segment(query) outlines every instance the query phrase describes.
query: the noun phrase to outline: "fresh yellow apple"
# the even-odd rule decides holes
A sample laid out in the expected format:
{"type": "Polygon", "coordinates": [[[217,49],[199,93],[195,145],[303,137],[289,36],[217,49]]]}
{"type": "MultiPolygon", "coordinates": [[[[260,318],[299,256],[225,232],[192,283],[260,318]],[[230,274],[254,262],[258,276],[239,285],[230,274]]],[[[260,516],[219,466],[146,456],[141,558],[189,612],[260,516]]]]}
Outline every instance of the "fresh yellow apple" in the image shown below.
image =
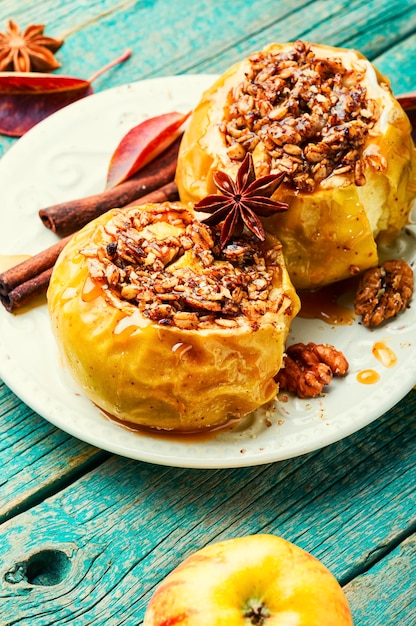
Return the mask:
{"type": "Polygon", "coordinates": [[[198,221],[193,211],[178,202],[112,210],[84,227],[65,247],[54,268],[48,292],[48,303],[51,321],[63,361],[88,397],[108,414],[129,425],[184,432],[191,432],[223,424],[232,419],[238,419],[272,399],[278,390],[274,377],[281,366],[290,322],[299,310],[299,300],[286,271],[280,243],[270,235],[263,243],[250,236],[242,236],[222,248],[215,239],[217,231],[198,221]]]}
{"type": "Polygon", "coordinates": [[[252,154],[257,176],[280,172],[285,174],[284,182],[275,193],[275,198],[289,204],[289,209],[264,220],[265,227],[281,240],[289,274],[296,288],[313,289],[347,278],[378,264],[378,243],[393,239],[407,222],[411,205],[416,196],[416,157],[409,120],[390,89],[388,79],[357,51],[301,42],[273,44],[233,65],[203,94],[194,111],[180,147],[176,179],[181,200],[196,202],[215,192],[213,173],[223,170],[233,178],[247,152],[252,154]]]}
{"type": "Polygon", "coordinates": [[[190,555],[158,585],[148,605],[144,620],[144,626],[245,626],[352,626],[353,622],[347,600],[337,580],[320,561],[304,550],[280,537],[269,534],[254,534],[212,544],[190,555]]]}

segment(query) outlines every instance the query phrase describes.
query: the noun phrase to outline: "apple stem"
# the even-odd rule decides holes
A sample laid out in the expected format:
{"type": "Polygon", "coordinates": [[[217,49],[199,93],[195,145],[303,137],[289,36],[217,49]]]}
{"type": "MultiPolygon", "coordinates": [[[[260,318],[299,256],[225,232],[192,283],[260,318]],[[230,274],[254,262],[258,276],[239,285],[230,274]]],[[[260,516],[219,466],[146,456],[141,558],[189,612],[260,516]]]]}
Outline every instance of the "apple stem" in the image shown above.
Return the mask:
{"type": "Polygon", "coordinates": [[[89,79],[88,82],[91,83],[97,78],[104,73],[116,65],[122,63],[128,59],[132,55],[132,50],[127,48],[122,55],[106,65],[93,74],[89,79]]]}
{"type": "Polygon", "coordinates": [[[270,615],[262,602],[258,601],[250,601],[245,612],[244,613],[244,617],[250,620],[250,623],[254,626],[261,626],[265,623],[265,619],[270,615]]]}

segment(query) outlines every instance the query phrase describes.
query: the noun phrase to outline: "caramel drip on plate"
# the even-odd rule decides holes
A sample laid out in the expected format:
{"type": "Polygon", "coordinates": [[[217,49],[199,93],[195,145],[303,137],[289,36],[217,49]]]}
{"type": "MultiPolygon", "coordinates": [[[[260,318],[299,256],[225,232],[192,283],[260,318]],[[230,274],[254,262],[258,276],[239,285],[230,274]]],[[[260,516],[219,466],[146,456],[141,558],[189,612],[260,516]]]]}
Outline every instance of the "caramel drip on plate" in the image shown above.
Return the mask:
{"type": "Polygon", "coordinates": [[[395,353],[386,345],[384,341],[377,341],[373,346],[372,353],[375,357],[378,360],[387,368],[393,367],[397,362],[397,357],[395,353]]]}
{"type": "Polygon", "coordinates": [[[239,424],[241,418],[232,418],[224,424],[215,427],[203,429],[196,431],[187,432],[160,430],[121,420],[100,408],[100,410],[105,417],[120,426],[141,436],[146,436],[171,442],[184,443],[203,443],[212,440],[219,434],[229,432],[239,424]]]}
{"type": "Polygon", "coordinates": [[[319,319],[331,325],[351,325],[355,319],[353,304],[349,304],[349,300],[353,301],[357,283],[353,278],[352,280],[341,281],[313,291],[301,290],[298,293],[301,300],[301,309],[298,317],[309,319],[319,319]]]}
{"type": "MultiPolygon", "coordinates": [[[[372,348],[372,354],[385,368],[390,368],[396,365],[397,361],[397,357],[393,350],[387,346],[384,341],[380,340],[380,341],[375,342],[372,348]]],[[[363,384],[372,384],[377,383],[380,379],[379,373],[371,369],[366,369],[361,371],[357,375],[357,381],[363,384]]]]}
{"type": "Polygon", "coordinates": [[[361,371],[357,374],[357,380],[359,383],[368,385],[377,383],[380,379],[380,375],[374,370],[370,369],[366,369],[361,371]]]}

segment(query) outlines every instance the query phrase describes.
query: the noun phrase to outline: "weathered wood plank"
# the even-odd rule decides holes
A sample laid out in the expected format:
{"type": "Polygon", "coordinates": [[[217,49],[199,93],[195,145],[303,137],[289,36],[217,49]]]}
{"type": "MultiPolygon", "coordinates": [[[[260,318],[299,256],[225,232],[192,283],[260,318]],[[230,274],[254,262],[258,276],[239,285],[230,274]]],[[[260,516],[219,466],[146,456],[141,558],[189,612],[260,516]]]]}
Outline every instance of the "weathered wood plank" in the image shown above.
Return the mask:
{"type": "MultiPolygon", "coordinates": [[[[189,11],[189,7],[176,5],[165,0],[152,7],[128,7],[123,11],[94,21],[68,40],[67,53],[78,48],[86,51],[87,56],[82,62],[88,59],[88,53],[103,36],[104,29],[110,32],[123,32],[123,42],[133,50],[133,56],[124,69],[116,72],[112,77],[112,84],[120,84],[127,68],[131,81],[153,76],[194,72],[220,72],[249,53],[273,41],[289,41],[299,38],[338,46],[357,47],[371,59],[384,52],[386,48],[415,32],[415,21],[416,9],[412,0],[398,0],[364,3],[360,0],[345,1],[334,3],[321,0],[314,2],[299,1],[290,3],[271,1],[248,3],[240,0],[232,3],[212,2],[198,2],[198,11],[189,11]],[[164,33],[175,20],[182,26],[176,30],[174,36],[166,37],[164,33]],[[389,36],[386,37],[385,23],[389,22],[389,36]]],[[[120,53],[119,38],[115,36],[109,41],[105,51],[106,61],[120,53]]],[[[99,84],[100,88],[108,85],[108,79],[104,76],[99,84]]],[[[95,59],[103,57],[103,51],[96,50],[95,59]]],[[[69,56],[68,62],[77,63],[76,59],[69,56]]]]}
{"type": "MultiPolygon", "coordinates": [[[[183,31],[178,34],[178,40],[173,44],[182,55],[173,62],[180,63],[188,57],[191,47],[198,52],[193,57],[194,62],[207,55],[213,56],[224,43],[224,37],[229,38],[230,31],[236,44],[233,48],[233,54],[241,55],[241,45],[247,45],[247,34],[262,32],[261,37],[269,37],[269,30],[263,31],[265,24],[271,29],[282,29],[274,32],[288,35],[304,23],[324,25],[327,31],[341,32],[342,28],[334,31],[336,25],[344,24],[346,16],[362,33],[368,25],[366,21],[367,10],[361,2],[328,3],[299,1],[288,7],[286,3],[262,2],[260,12],[258,3],[251,3],[249,7],[243,1],[230,7],[221,2],[213,13],[211,2],[201,3],[198,14],[187,11],[187,21],[183,23],[183,31]],[[234,19],[237,9],[239,20],[234,19]],[[223,26],[220,30],[217,26],[218,22],[223,26]]],[[[86,30],[92,31],[87,39],[102,40],[104,28],[113,33],[117,24],[124,31],[137,33],[136,26],[138,18],[140,22],[138,44],[151,26],[157,34],[170,27],[173,13],[179,9],[170,3],[168,13],[156,9],[154,3],[132,3],[92,2],[87,7],[76,5],[71,11],[67,3],[46,2],[35,8],[32,4],[23,3],[16,15],[12,10],[16,9],[15,4],[5,2],[1,7],[3,17],[12,15],[18,19],[20,14],[27,19],[36,15],[52,26],[68,27],[70,23],[74,24],[74,34],[69,36],[68,42],[77,36],[82,39],[86,30]],[[51,5],[56,9],[51,13],[51,5]],[[157,19],[158,29],[154,29],[157,19]]],[[[66,466],[70,452],[74,453],[74,468],[79,460],[82,465],[84,450],[88,458],[91,453],[89,448],[77,442],[74,450],[71,438],[56,430],[20,404],[16,412],[21,422],[39,430],[37,435],[30,433],[37,446],[26,451],[19,448],[30,434],[26,429],[21,432],[21,444],[17,441],[8,449],[13,451],[10,474],[2,480],[8,480],[8,487],[16,496],[15,506],[20,506],[25,497],[32,497],[39,489],[43,489],[42,474],[33,456],[43,449],[40,443],[42,439],[52,449],[59,449],[66,466]],[[22,467],[31,467],[30,477],[22,473],[22,467]],[[83,450],[78,460],[78,446],[83,450]],[[17,458],[22,466],[15,465],[17,458]]],[[[173,51],[162,47],[156,56],[152,47],[148,50],[152,53],[146,61],[161,66],[165,61],[166,53],[173,51]]],[[[398,11],[395,3],[378,3],[379,12],[398,11]]],[[[78,55],[83,67],[93,71],[91,59],[78,55]]],[[[11,515],[13,509],[0,509],[4,515],[11,515]]],[[[102,59],[103,52],[98,48],[96,57],[102,59]]],[[[398,54],[399,63],[403,62],[403,52],[398,54]]],[[[390,64],[395,59],[396,55],[389,55],[390,64]]],[[[57,476],[61,476],[62,468],[58,468],[57,476]]],[[[139,54],[139,63],[145,63],[139,54]]],[[[114,37],[115,42],[119,42],[119,37],[114,37]]],[[[73,59],[69,57],[67,62],[72,63],[73,59]]],[[[403,9],[401,15],[407,15],[403,9]]],[[[185,12],[185,7],[178,10],[185,12]]]]}
{"type": "Polygon", "coordinates": [[[369,58],[373,59],[415,32],[416,26],[416,7],[413,0],[394,0],[390,2],[379,2],[375,0],[364,3],[359,0],[347,4],[344,10],[334,19],[330,21],[325,20],[315,26],[313,22],[308,34],[309,39],[343,47],[356,48],[369,58]],[[388,31],[385,27],[388,23],[388,31]]]}
{"type": "MultiPolygon", "coordinates": [[[[286,41],[298,38],[341,46],[356,47],[371,58],[386,54],[387,58],[381,64],[387,67],[397,92],[408,89],[412,80],[402,67],[402,54],[409,52],[405,67],[409,67],[413,56],[416,9],[413,0],[397,0],[365,3],[360,0],[337,2],[297,0],[290,3],[274,0],[246,2],[242,0],[226,3],[221,0],[202,0],[194,10],[184,3],[173,3],[168,0],[146,2],[99,0],[89,3],[46,1],[41,3],[23,2],[18,4],[13,0],[3,0],[0,6],[0,24],[3,28],[11,16],[24,26],[31,22],[45,22],[49,35],[66,36],[65,44],[57,54],[63,67],[57,72],[87,78],[98,69],[121,54],[126,46],[134,51],[130,60],[99,78],[94,84],[95,91],[153,76],[195,72],[220,72],[249,53],[273,41],[286,41]],[[409,43],[403,46],[400,41],[410,37],[409,43]],[[393,43],[398,45],[393,50],[385,51],[393,43]],[[180,24],[181,28],[176,27],[172,35],[172,24],[180,24]],[[388,37],[384,26],[389,22],[388,37]]],[[[15,139],[2,137],[0,143],[0,156],[13,145],[15,139]]]]}
{"type": "MultiPolygon", "coordinates": [[[[46,23],[47,34],[54,36],[65,36],[65,43],[56,56],[63,65],[57,72],[87,79],[98,69],[119,56],[129,46],[134,53],[129,61],[105,74],[93,84],[96,91],[152,76],[181,73],[184,61],[188,65],[187,59],[194,56],[197,50],[202,50],[202,59],[209,58],[223,47],[228,47],[232,41],[246,38],[246,32],[251,32],[253,17],[260,28],[259,15],[267,19],[271,15],[276,19],[283,17],[298,7],[309,4],[310,0],[295,0],[288,6],[286,2],[273,0],[254,0],[249,4],[242,0],[226,3],[221,0],[201,0],[194,10],[185,3],[173,3],[167,0],[157,2],[128,0],[118,2],[113,0],[95,0],[91,2],[63,2],[52,0],[36,3],[26,0],[18,3],[14,0],[4,0],[0,4],[0,26],[4,30],[8,19],[13,18],[24,28],[30,23],[46,23]],[[175,66],[166,71],[165,67],[174,58],[175,66]],[[176,25],[172,32],[172,25],[181,24],[179,29],[176,25]]],[[[15,143],[16,139],[0,136],[0,157],[15,143]]]]}
{"type": "Polygon", "coordinates": [[[2,0],[0,6],[0,23],[4,26],[9,19],[13,19],[23,28],[34,23],[45,23],[47,30],[46,35],[55,36],[63,36],[69,31],[78,30],[90,23],[112,13],[116,14],[130,6],[137,4],[136,0],[91,0],[87,2],[66,0],[62,1],[46,0],[40,3],[35,3],[31,0],[2,0]]]}
{"type": "Polygon", "coordinates": [[[53,426],[27,407],[12,394],[4,384],[0,382],[0,435],[0,451],[2,463],[2,470],[0,480],[0,523],[18,513],[32,506],[63,486],[67,484],[84,472],[104,461],[109,455],[70,436],[53,426]]]}
{"type": "Polygon", "coordinates": [[[413,1],[386,3],[365,3],[361,2],[329,3],[322,0],[293,13],[281,22],[274,23],[234,46],[209,57],[205,61],[193,56],[192,61],[193,65],[189,64],[182,71],[187,72],[191,71],[213,73],[221,72],[246,55],[274,41],[288,41],[298,38],[302,38],[308,41],[337,46],[356,48],[376,64],[391,80],[395,93],[400,93],[408,90],[415,74],[411,65],[415,47],[416,9],[413,1]],[[385,21],[389,22],[389,34],[387,38],[385,21]],[[374,19],[374,14],[381,14],[383,19],[374,19]]]}
{"type": "Polygon", "coordinates": [[[370,616],[373,624],[399,624],[403,626],[410,626],[416,623],[416,596],[414,583],[416,579],[416,534],[404,541],[384,559],[378,563],[368,572],[358,577],[345,587],[345,591],[351,605],[354,620],[357,625],[370,623],[369,618],[370,616]]]}
{"type": "Polygon", "coordinates": [[[85,6],[84,2],[58,2],[54,0],[47,0],[38,7],[29,3],[17,10],[15,1],[3,3],[0,7],[0,25],[12,16],[17,20],[24,20],[24,26],[32,20],[37,23],[44,21],[51,34],[65,36],[65,43],[57,55],[64,66],[57,73],[70,71],[85,78],[93,71],[119,54],[122,46],[130,47],[135,51],[129,67],[130,78],[122,77],[111,84],[120,84],[146,75],[160,75],[160,68],[172,59],[185,58],[193,51],[200,49],[209,54],[214,42],[223,46],[247,37],[247,33],[283,18],[300,7],[310,4],[310,0],[293,0],[289,6],[284,1],[268,0],[254,0],[248,4],[245,0],[235,0],[231,3],[225,3],[220,0],[202,0],[194,7],[181,3],[173,3],[168,0],[148,2],[97,0],[85,6]]]}
{"type": "Polygon", "coordinates": [[[415,495],[411,477],[415,459],[415,436],[412,415],[416,406],[416,392],[411,392],[406,411],[398,408],[353,436],[313,454],[268,466],[230,470],[206,471],[159,467],[113,457],[104,465],[53,497],[2,526],[3,539],[0,544],[0,604],[8,614],[24,622],[31,614],[31,626],[50,623],[52,618],[78,624],[99,624],[105,615],[106,624],[138,623],[155,584],[190,552],[211,541],[254,532],[273,532],[294,541],[320,558],[342,582],[366,568],[368,558],[412,527],[415,495]],[[69,572],[56,587],[29,584],[23,579],[13,584],[6,581],[13,577],[13,564],[27,560],[33,553],[47,549],[58,549],[67,554],[70,561],[69,572]]]}
{"type": "MultiPolygon", "coordinates": [[[[0,384],[1,441],[0,514],[16,517],[0,526],[0,623],[36,626],[59,623],[108,625],[139,624],[154,585],[190,552],[211,541],[250,532],[274,532],[285,536],[321,558],[343,583],[355,577],[346,587],[357,625],[387,623],[408,625],[416,620],[409,579],[414,578],[414,541],[406,540],[390,553],[390,549],[414,530],[415,490],[415,391],[383,418],[347,439],[309,455],[268,466],[230,470],[204,471],[157,467],[112,456],[99,467],[95,467],[108,456],[66,435],[41,419],[0,384]],[[48,549],[63,552],[44,553],[48,549]]],[[[61,72],[86,78],[129,46],[134,54],[128,62],[105,75],[94,84],[97,91],[144,77],[190,72],[220,72],[246,54],[274,40],[304,39],[358,48],[390,77],[395,93],[415,89],[416,7],[414,0],[348,1],[300,0],[290,3],[274,0],[233,1],[203,0],[196,5],[168,0],[91,0],[32,2],[28,0],[3,0],[0,4],[0,28],[10,16],[22,24],[46,22],[49,35],[69,34],[58,56],[63,63],[61,72]]],[[[0,137],[0,156],[15,140],[0,137]]]]}
{"type": "Polygon", "coordinates": [[[375,59],[376,66],[390,78],[392,88],[395,94],[404,93],[410,91],[416,91],[416,76],[414,60],[416,47],[416,32],[403,41],[394,46],[392,49],[385,52],[375,59]]]}

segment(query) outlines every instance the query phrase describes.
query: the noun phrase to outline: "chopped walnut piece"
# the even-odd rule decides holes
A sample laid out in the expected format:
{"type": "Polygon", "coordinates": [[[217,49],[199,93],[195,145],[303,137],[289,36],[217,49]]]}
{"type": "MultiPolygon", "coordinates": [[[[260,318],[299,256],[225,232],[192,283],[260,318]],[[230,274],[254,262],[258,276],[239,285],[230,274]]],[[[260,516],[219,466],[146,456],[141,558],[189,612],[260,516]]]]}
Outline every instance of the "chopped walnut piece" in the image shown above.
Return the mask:
{"type": "Polygon", "coordinates": [[[369,269],[363,275],[360,281],[355,298],[355,313],[362,316],[362,324],[367,327],[376,327],[386,320],[394,317],[407,308],[412,297],[414,286],[414,280],[412,268],[404,261],[398,260],[390,260],[385,262],[379,267],[369,269]]]}
{"type": "Polygon", "coordinates": [[[278,373],[275,378],[280,390],[286,390],[295,393],[300,398],[310,398],[319,395],[331,381],[333,376],[345,376],[349,367],[348,361],[342,353],[330,345],[309,343],[297,343],[287,348],[283,367],[278,373]]]}

